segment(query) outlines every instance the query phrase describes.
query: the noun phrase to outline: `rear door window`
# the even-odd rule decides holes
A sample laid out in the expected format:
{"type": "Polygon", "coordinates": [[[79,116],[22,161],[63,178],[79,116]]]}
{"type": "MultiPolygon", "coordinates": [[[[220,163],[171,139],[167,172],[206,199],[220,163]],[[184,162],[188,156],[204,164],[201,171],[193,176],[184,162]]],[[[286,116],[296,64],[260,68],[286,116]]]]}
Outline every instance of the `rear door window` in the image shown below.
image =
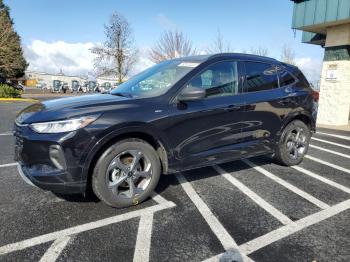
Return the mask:
{"type": "Polygon", "coordinates": [[[274,89],[279,87],[278,82],[277,70],[276,67],[270,64],[257,62],[248,62],[248,61],[244,63],[245,65],[245,70],[246,74],[244,84],[244,88],[245,92],[254,92],[274,89]]]}
{"type": "Polygon", "coordinates": [[[284,70],[279,73],[279,79],[280,87],[286,86],[292,84],[296,81],[294,77],[288,72],[284,70]]]}

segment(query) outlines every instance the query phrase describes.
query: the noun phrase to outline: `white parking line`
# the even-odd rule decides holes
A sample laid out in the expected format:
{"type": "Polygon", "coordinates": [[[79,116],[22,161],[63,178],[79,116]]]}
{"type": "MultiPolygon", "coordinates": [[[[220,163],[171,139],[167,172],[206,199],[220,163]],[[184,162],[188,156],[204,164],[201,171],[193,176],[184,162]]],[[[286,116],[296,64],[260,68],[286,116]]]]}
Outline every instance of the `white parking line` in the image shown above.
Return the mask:
{"type": "Polygon", "coordinates": [[[234,240],[224,227],[219,221],[209,208],[196,192],[191,185],[182,174],[177,174],[176,176],[181,185],[188,196],[199,211],[211,229],[217,237],[221,243],[225,250],[229,250],[231,248],[237,248],[238,246],[234,240]]]}
{"type": "Polygon", "coordinates": [[[331,150],[321,147],[313,145],[310,144],[309,147],[324,151],[329,153],[333,154],[347,158],[350,158],[350,155],[345,154],[341,153],[331,150]]]}
{"type": "Polygon", "coordinates": [[[325,143],[341,147],[348,149],[350,149],[350,146],[345,145],[329,141],[326,140],[313,137],[310,139],[317,141],[324,143],[325,143]]]}
{"type": "MultiPolygon", "coordinates": [[[[226,251],[227,250],[234,249],[239,249],[236,243],[234,240],[224,227],[219,221],[209,208],[196,192],[191,185],[181,173],[176,175],[176,176],[182,187],[195,206],[207,223],[213,232],[219,240],[226,251]]],[[[243,260],[247,262],[253,260],[243,255],[243,260]]]]}
{"type": "Polygon", "coordinates": [[[7,133],[0,133],[0,136],[12,136],[13,134],[9,132],[7,133]]]}
{"type": "Polygon", "coordinates": [[[167,204],[165,203],[170,202],[164,198],[160,195],[154,192],[152,195],[152,199],[154,200],[159,204],[167,204]]]}
{"type": "Polygon", "coordinates": [[[299,166],[292,166],[292,168],[293,168],[304,174],[314,178],[338,189],[350,194],[350,188],[348,188],[342,185],[328,179],[314,173],[299,166]]]}
{"type": "Polygon", "coordinates": [[[274,181],[285,187],[291,191],[307,200],[313,204],[323,209],[325,209],[329,207],[329,205],[328,205],[320,200],[319,200],[302,190],[289,183],[278,177],[274,175],[268,171],[256,165],[250,161],[246,159],[242,160],[242,161],[253,168],[257,171],[268,177],[274,181]]]}
{"type": "Polygon", "coordinates": [[[273,216],[283,224],[285,225],[294,222],[274,207],[259,196],[238,180],[225,171],[225,170],[218,166],[213,166],[214,169],[219,173],[226,179],[255,202],[257,204],[266,211],[273,216]]]}
{"type": "Polygon", "coordinates": [[[119,215],[80,225],[65,229],[46,234],[14,243],[10,244],[0,247],[0,255],[10,253],[16,251],[22,250],[26,248],[53,241],[60,238],[77,234],[83,232],[98,228],[116,223],[127,220],[147,214],[151,212],[155,212],[174,207],[176,206],[173,202],[169,201],[167,203],[161,204],[133,211],[119,215]]]}
{"type": "Polygon", "coordinates": [[[239,246],[240,250],[245,254],[248,255],[262,248],[282,239],[303,229],[320,222],[331,217],[340,213],[350,208],[350,200],[346,200],[338,204],[313,214],[294,222],[290,224],[277,229],[257,238],[239,246]]]}
{"type": "Polygon", "coordinates": [[[138,230],[137,237],[134,254],[133,262],[147,262],[149,261],[149,257],[151,245],[152,226],[153,224],[153,213],[147,213],[149,214],[142,215],[140,219],[138,230]]]}
{"type": "Polygon", "coordinates": [[[53,242],[53,243],[40,260],[40,262],[52,262],[56,261],[59,256],[66,246],[71,242],[72,238],[71,236],[65,236],[63,237],[58,239],[53,242]]]}
{"type": "Polygon", "coordinates": [[[350,170],[340,166],[334,164],[317,158],[313,157],[309,155],[305,155],[305,158],[309,159],[316,162],[321,163],[321,164],[329,166],[340,171],[342,171],[350,174],[350,170]]]}
{"type": "Polygon", "coordinates": [[[17,166],[17,163],[9,163],[7,164],[2,164],[1,163],[0,168],[3,167],[17,166]]]}
{"type": "Polygon", "coordinates": [[[339,135],[327,133],[320,132],[316,132],[316,134],[318,134],[330,136],[346,140],[350,140],[350,137],[348,136],[339,135]]]}

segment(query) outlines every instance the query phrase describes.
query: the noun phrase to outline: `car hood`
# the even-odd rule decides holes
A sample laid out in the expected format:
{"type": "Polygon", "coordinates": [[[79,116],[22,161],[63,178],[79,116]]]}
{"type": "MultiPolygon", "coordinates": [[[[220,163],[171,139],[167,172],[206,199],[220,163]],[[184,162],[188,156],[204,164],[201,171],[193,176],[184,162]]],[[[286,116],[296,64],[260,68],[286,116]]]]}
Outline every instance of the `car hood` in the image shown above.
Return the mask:
{"type": "Polygon", "coordinates": [[[27,124],[37,122],[41,122],[58,120],[71,118],[88,114],[101,113],[108,110],[111,110],[120,108],[131,107],[130,103],[133,99],[107,94],[98,94],[94,95],[83,95],[75,97],[63,98],[45,101],[31,105],[23,110],[17,115],[16,122],[19,124],[27,124]]]}

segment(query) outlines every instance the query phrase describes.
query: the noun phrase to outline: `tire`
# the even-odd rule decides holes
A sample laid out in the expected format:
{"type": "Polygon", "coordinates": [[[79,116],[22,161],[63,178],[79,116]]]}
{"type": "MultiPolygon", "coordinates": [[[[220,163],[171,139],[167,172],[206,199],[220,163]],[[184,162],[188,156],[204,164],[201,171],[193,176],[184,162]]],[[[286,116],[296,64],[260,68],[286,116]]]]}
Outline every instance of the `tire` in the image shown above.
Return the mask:
{"type": "Polygon", "coordinates": [[[294,120],[288,124],[284,129],[281,136],[274,154],[274,158],[278,163],[286,166],[290,166],[297,165],[302,162],[304,157],[308,150],[311,136],[311,132],[309,127],[303,122],[299,120],[294,120]]]}
{"type": "Polygon", "coordinates": [[[161,173],[161,166],[159,158],[154,148],[145,141],[138,139],[127,139],[118,142],[107,149],[103,153],[99,158],[94,168],[92,176],[92,189],[96,196],[105,203],[110,206],[118,208],[123,208],[138,204],[144,201],[151,195],[158,183],[161,173]]]}

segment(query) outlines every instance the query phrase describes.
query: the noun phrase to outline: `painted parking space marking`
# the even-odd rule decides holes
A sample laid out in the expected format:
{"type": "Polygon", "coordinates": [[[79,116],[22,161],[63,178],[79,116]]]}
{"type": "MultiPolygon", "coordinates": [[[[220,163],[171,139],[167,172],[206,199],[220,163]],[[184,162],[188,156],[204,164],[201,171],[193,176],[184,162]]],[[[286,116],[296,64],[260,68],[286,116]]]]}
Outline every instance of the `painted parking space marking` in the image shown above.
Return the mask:
{"type": "MultiPolygon", "coordinates": [[[[210,209],[200,197],[197,193],[192,186],[180,172],[176,176],[183,189],[207,223],[212,231],[216,236],[219,240],[226,251],[229,250],[238,250],[238,245],[222,224],[220,222],[210,209]]],[[[248,257],[243,255],[243,261],[248,262],[254,261],[248,257]]]]}
{"type": "Polygon", "coordinates": [[[135,249],[133,262],[147,262],[149,261],[149,257],[151,246],[152,227],[153,225],[153,212],[152,214],[151,212],[141,216],[139,224],[135,249]]]}
{"type": "Polygon", "coordinates": [[[40,260],[40,262],[55,262],[61,253],[65,248],[72,240],[73,237],[69,236],[65,236],[61,238],[59,238],[53,242],[53,243],[50,247],[45,253],[40,260]]]}
{"type": "Polygon", "coordinates": [[[262,248],[282,239],[291,235],[303,229],[320,222],[331,217],[340,213],[350,208],[350,199],[349,199],[326,209],[320,211],[287,225],[270,232],[253,240],[247,242],[247,243],[240,245],[240,249],[244,254],[248,255],[262,248]]]}
{"type": "Polygon", "coordinates": [[[266,211],[278,220],[284,225],[288,224],[292,222],[292,220],[285,215],[270,204],[263,199],[258,195],[238,180],[232,176],[222,168],[219,166],[214,166],[213,168],[226,179],[232,184],[245,194],[257,204],[266,211]]]}
{"type": "Polygon", "coordinates": [[[268,171],[256,165],[252,162],[246,159],[242,160],[242,161],[257,171],[273,180],[274,181],[285,187],[294,193],[302,197],[310,202],[315,205],[321,208],[321,209],[325,209],[329,207],[329,205],[328,205],[322,201],[312,196],[304,191],[300,189],[280,178],[274,175],[268,171]]]}
{"type": "Polygon", "coordinates": [[[350,140],[350,137],[348,136],[334,134],[321,132],[316,132],[316,134],[326,135],[329,136],[338,138],[346,140],[350,140]]]}
{"type": "Polygon", "coordinates": [[[317,149],[323,151],[336,155],[346,158],[350,158],[350,155],[341,153],[339,152],[328,149],[321,147],[310,144],[309,147],[317,149]]]}
{"type": "Polygon", "coordinates": [[[7,133],[0,133],[0,136],[12,136],[13,134],[9,132],[5,132],[7,133]]]}
{"type": "Polygon", "coordinates": [[[345,172],[350,174],[350,170],[345,168],[338,165],[336,165],[327,161],[322,160],[315,157],[309,155],[305,155],[305,159],[306,158],[319,163],[325,165],[329,166],[340,171],[345,172]]]}
{"type": "Polygon", "coordinates": [[[330,141],[326,140],[313,137],[310,138],[313,140],[318,141],[320,142],[329,144],[334,145],[340,147],[347,148],[345,149],[350,149],[350,146],[345,145],[338,143],[337,143],[330,141]]]}
{"type": "Polygon", "coordinates": [[[59,239],[66,236],[71,236],[77,234],[94,229],[113,224],[123,221],[142,216],[151,212],[152,213],[177,206],[173,202],[167,201],[166,203],[158,204],[153,206],[111,217],[92,222],[87,223],[50,233],[35,237],[0,247],[0,255],[2,255],[21,250],[38,245],[59,239]]]}
{"type": "Polygon", "coordinates": [[[226,251],[231,248],[237,248],[238,246],[234,240],[224,227],[197,193],[192,186],[181,173],[176,175],[176,176],[182,187],[188,196],[197,208],[211,229],[217,237],[226,251]]]}
{"type": "Polygon", "coordinates": [[[292,168],[293,168],[304,174],[314,178],[322,182],[334,187],[347,193],[350,194],[350,188],[348,188],[340,184],[328,179],[314,173],[301,167],[297,166],[292,166],[292,168]]]}
{"type": "Polygon", "coordinates": [[[7,164],[2,164],[1,163],[0,168],[3,167],[17,166],[17,163],[9,163],[7,164]]]}

